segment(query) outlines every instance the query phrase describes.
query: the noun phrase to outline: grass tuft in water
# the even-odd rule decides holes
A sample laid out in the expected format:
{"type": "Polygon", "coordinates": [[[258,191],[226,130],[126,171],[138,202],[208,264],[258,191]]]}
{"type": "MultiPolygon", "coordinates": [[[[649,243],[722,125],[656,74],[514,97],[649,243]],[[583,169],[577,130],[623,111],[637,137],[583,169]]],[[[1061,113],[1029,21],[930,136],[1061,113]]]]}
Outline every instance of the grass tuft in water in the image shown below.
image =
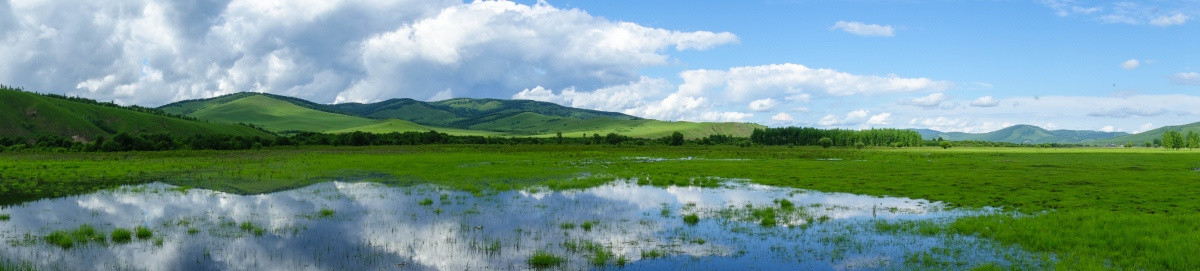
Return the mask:
{"type": "Polygon", "coordinates": [[[560,224],[560,228],[567,230],[574,229],[576,226],[576,224],[571,222],[564,222],[560,224]]]}
{"type": "Polygon", "coordinates": [[[591,231],[594,226],[597,222],[592,221],[588,220],[590,221],[586,221],[581,224],[580,223],[580,227],[586,231],[591,231]]]}
{"type": "Polygon", "coordinates": [[[556,266],[561,264],[565,262],[565,259],[551,253],[542,250],[538,250],[527,260],[527,264],[531,267],[536,268],[548,268],[556,266]]]}
{"type": "Polygon", "coordinates": [[[11,216],[8,214],[0,214],[0,221],[7,221],[11,219],[11,216]]]}
{"type": "Polygon", "coordinates": [[[318,212],[318,216],[322,218],[330,218],[334,216],[336,212],[332,209],[327,208],[323,208],[318,212]]]}
{"type": "Polygon", "coordinates": [[[643,250],[641,253],[641,257],[642,259],[646,259],[661,258],[666,256],[666,253],[662,250],[657,249],[653,249],[651,250],[643,250]]]}
{"type": "Polygon", "coordinates": [[[688,214],[683,217],[683,221],[687,224],[692,225],[696,225],[699,221],[699,217],[698,215],[693,213],[694,214],[688,214]]]}
{"type": "Polygon", "coordinates": [[[418,202],[419,205],[424,206],[429,206],[433,204],[433,200],[430,198],[426,198],[418,202]]]}
{"type": "Polygon", "coordinates": [[[128,229],[121,228],[117,228],[111,231],[111,238],[113,242],[118,243],[127,243],[131,241],[133,237],[133,232],[128,229]]]}
{"type": "Polygon", "coordinates": [[[55,231],[45,236],[44,239],[49,244],[57,246],[63,249],[68,249],[74,246],[75,242],[66,231],[60,231],[55,231]]]}
{"type": "Polygon", "coordinates": [[[69,232],[62,230],[55,231],[47,235],[43,239],[48,243],[66,249],[72,248],[77,243],[82,244],[94,241],[103,243],[106,239],[105,235],[99,232],[92,226],[88,224],[84,224],[69,232]]]}
{"type": "Polygon", "coordinates": [[[265,233],[265,229],[249,221],[247,221],[240,224],[239,227],[244,231],[253,233],[256,236],[261,236],[265,233]]]}
{"type": "Polygon", "coordinates": [[[135,230],[137,239],[145,239],[149,238],[153,236],[153,232],[148,228],[141,226],[137,226],[135,230]]]}
{"type": "Polygon", "coordinates": [[[615,257],[614,253],[607,250],[597,250],[594,254],[589,261],[596,266],[602,266],[607,265],[607,263],[615,257]]]}

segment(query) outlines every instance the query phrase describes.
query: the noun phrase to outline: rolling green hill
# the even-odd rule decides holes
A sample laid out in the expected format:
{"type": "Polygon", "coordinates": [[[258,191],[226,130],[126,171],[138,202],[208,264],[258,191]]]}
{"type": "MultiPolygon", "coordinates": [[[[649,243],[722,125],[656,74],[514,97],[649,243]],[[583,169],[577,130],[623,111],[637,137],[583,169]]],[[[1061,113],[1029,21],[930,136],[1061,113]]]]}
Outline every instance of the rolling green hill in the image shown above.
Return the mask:
{"type": "Polygon", "coordinates": [[[1029,144],[1056,143],[1073,144],[1085,144],[1127,135],[1127,133],[1119,132],[1108,132],[1077,130],[1047,130],[1033,125],[1016,125],[988,133],[941,132],[925,129],[914,129],[925,139],[935,139],[939,137],[952,141],[963,141],[967,140],[1029,144]]]}
{"type": "Polygon", "coordinates": [[[251,123],[275,132],[307,131],[340,133],[344,132],[361,131],[378,133],[435,130],[457,135],[514,136],[553,136],[560,131],[565,135],[614,133],[637,137],[662,137],[678,131],[690,138],[702,137],[714,134],[747,136],[762,125],[743,123],[705,123],[671,122],[643,119],[619,113],[572,108],[551,103],[524,100],[476,99],[459,98],[435,102],[423,102],[410,99],[395,99],[369,104],[354,103],[323,105],[284,96],[253,93],[240,93],[207,99],[177,102],[160,107],[165,111],[218,122],[235,123],[251,123]]]}
{"type": "Polygon", "coordinates": [[[0,88],[0,119],[4,120],[0,125],[0,136],[38,137],[51,135],[72,138],[82,141],[90,141],[99,136],[111,136],[125,131],[133,134],[150,133],[168,133],[179,136],[189,136],[199,134],[221,134],[271,137],[271,134],[243,125],[210,123],[151,113],[149,110],[98,103],[88,100],[62,98],[37,94],[8,88],[0,88]]]}
{"type": "Polygon", "coordinates": [[[1146,142],[1150,142],[1156,139],[1162,139],[1164,132],[1169,131],[1178,131],[1185,134],[1189,131],[1195,131],[1200,133],[1200,122],[1196,122],[1194,123],[1170,126],[1166,126],[1140,133],[1122,136],[1104,140],[1100,140],[1094,143],[1096,144],[1105,145],[1109,144],[1120,145],[1132,143],[1135,145],[1140,145],[1146,142]]]}

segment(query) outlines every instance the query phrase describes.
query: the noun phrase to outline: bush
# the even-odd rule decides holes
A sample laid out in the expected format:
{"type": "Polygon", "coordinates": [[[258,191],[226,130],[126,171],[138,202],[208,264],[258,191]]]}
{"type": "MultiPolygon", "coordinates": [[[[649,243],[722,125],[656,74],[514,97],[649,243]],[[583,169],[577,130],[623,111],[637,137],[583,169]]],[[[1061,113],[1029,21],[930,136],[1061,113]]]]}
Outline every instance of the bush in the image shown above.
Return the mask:
{"type": "Polygon", "coordinates": [[[938,144],[944,149],[947,149],[951,147],[952,146],[951,142],[947,141],[942,141],[938,144]]]}
{"type": "Polygon", "coordinates": [[[823,148],[827,148],[833,145],[833,140],[827,137],[823,137],[818,140],[818,145],[822,147],[823,148]]]}

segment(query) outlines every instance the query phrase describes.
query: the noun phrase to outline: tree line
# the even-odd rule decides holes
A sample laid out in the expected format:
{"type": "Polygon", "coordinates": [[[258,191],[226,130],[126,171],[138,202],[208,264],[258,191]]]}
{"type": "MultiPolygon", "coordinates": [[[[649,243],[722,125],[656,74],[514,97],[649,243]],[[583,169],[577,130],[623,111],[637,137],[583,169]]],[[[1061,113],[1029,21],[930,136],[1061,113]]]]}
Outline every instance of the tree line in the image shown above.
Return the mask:
{"type": "Polygon", "coordinates": [[[670,146],[691,145],[736,145],[749,146],[749,139],[724,135],[711,135],[703,138],[685,139],[683,134],[679,132],[659,138],[638,138],[612,133],[601,135],[597,133],[574,136],[565,136],[560,133],[554,137],[511,137],[459,136],[433,131],[426,132],[403,132],[381,133],[355,132],[333,134],[312,132],[298,132],[288,136],[265,137],[255,136],[236,136],[221,134],[202,134],[190,136],[175,136],[168,133],[150,133],[134,134],[122,132],[110,137],[100,136],[90,143],[59,136],[47,135],[29,138],[19,137],[0,137],[0,152],[27,149],[40,149],[91,152],[188,150],[243,150],[277,146],[301,146],[305,145],[330,146],[375,146],[398,145],[455,144],[566,144],[589,145],[666,145],[670,146]]]}
{"type": "Polygon", "coordinates": [[[939,139],[928,143],[915,131],[903,129],[880,129],[858,130],[834,129],[821,129],[809,127],[784,127],[778,128],[755,129],[749,139],[754,144],[770,145],[817,146],[853,146],[857,147],[866,146],[885,146],[900,147],[930,145],[937,146],[939,139]]]}

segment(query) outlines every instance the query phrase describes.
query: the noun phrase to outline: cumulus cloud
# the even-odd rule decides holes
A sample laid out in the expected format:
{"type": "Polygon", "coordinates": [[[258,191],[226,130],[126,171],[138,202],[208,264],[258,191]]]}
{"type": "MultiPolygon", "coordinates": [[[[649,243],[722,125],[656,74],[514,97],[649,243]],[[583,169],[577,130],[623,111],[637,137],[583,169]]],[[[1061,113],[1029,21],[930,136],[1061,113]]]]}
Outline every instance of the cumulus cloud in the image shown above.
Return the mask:
{"type": "Polygon", "coordinates": [[[948,97],[944,93],[938,92],[939,93],[934,93],[927,96],[909,99],[901,100],[901,104],[909,105],[928,108],[940,106],[942,102],[947,101],[948,97]]]}
{"type": "Polygon", "coordinates": [[[1140,126],[1133,132],[1134,134],[1144,132],[1155,128],[1153,123],[1146,123],[1140,126]]]}
{"type": "Polygon", "coordinates": [[[854,21],[846,22],[848,21],[837,21],[831,28],[831,30],[839,30],[856,35],[863,36],[877,36],[890,37],[894,36],[894,27],[887,25],[868,24],[854,21]]]}
{"type": "Polygon", "coordinates": [[[769,98],[765,98],[767,99],[763,99],[752,101],[749,105],[749,110],[761,112],[764,111],[768,111],[772,109],[780,103],[776,100],[769,98]]]}
{"type": "Polygon", "coordinates": [[[281,1],[277,0],[177,1],[149,0],[133,3],[29,1],[5,2],[0,9],[0,29],[7,41],[0,44],[0,58],[7,63],[0,68],[0,81],[37,90],[52,91],[127,104],[156,105],[175,100],[205,97],[243,91],[267,92],[300,97],[320,102],[370,101],[398,97],[425,99],[448,97],[504,97],[536,85],[556,90],[571,87],[594,89],[639,80],[638,69],[670,63],[669,50],[702,50],[738,41],[733,33],[701,31],[685,32],[654,28],[592,16],[581,10],[556,8],[547,4],[523,5],[506,1],[482,1],[466,3],[456,0],[345,1],[281,1]]]}
{"type": "Polygon", "coordinates": [[[1118,130],[1112,125],[1107,125],[1099,129],[1099,131],[1106,132],[1115,132],[1118,130]]]}
{"type": "Polygon", "coordinates": [[[617,112],[622,112],[646,106],[648,100],[656,98],[669,91],[673,86],[667,80],[659,78],[641,77],[639,80],[619,85],[610,86],[590,91],[578,91],[573,87],[569,87],[556,94],[552,91],[539,86],[531,89],[526,89],[512,96],[511,98],[551,102],[572,107],[617,112]]]}
{"type": "Polygon", "coordinates": [[[976,107],[996,107],[1000,102],[991,96],[983,96],[971,102],[970,105],[976,107]]]}
{"type": "Polygon", "coordinates": [[[814,93],[822,93],[835,96],[868,95],[903,92],[944,90],[953,87],[954,83],[926,78],[908,78],[895,75],[880,76],[870,75],[857,75],[826,68],[814,69],[798,64],[786,64],[736,67],[725,70],[689,70],[681,73],[684,82],[679,88],[681,93],[697,95],[709,92],[720,92],[733,101],[745,101],[766,95],[788,94],[805,101],[811,97],[803,94],[814,93]]]}
{"type": "Polygon", "coordinates": [[[844,117],[840,117],[832,114],[827,115],[818,121],[818,125],[829,127],[852,127],[861,129],[868,128],[874,125],[886,125],[890,124],[892,118],[892,114],[888,112],[880,113],[881,114],[871,115],[869,110],[859,109],[846,113],[844,117]]]}
{"type": "Polygon", "coordinates": [[[1128,70],[1132,70],[1138,68],[1140,65],[1140,61],[1136,59],[1129,59],[1120,65],[1123,69],[1128,70]]]}
{"type": "Polygon", "coordinates": [[[1200,73],[1194,72],[1180,72],[1170,76],[1169,79],[1175,83],[1185,85],[1200,85],[1200,73]]]}
{"type": "Polygon", "coordinates": [[[781,112],[771,117],[771,120],[783,122],[791,122],[795,120],[791,115],[783,112],[781,112]]]}

